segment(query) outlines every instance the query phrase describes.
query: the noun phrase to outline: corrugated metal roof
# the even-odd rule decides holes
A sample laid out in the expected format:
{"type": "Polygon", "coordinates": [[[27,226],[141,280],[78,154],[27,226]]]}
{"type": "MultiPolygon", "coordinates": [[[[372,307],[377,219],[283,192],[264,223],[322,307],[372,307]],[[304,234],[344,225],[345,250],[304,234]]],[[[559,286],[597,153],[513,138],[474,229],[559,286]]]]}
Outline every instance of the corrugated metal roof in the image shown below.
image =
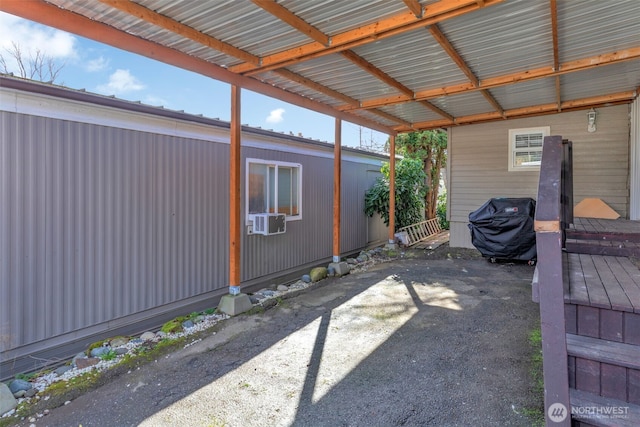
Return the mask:
{"type": "Polygon", "coordinates": [[[558,24],[560,56],[562,62],[577,60],[583,58],[640,46],[640,3],[636,0],[592,1],[558,1],[558,24]]]}
{"type": "Polygon", "coordinates": [[[440,24],[441,29],[478,78],[483,79],[553,64],[553,54],[549,6],[548,1],[514,0],[481,10],[476,13],[464,15],[444,22],[440,24]]]}
{"type": "Polygon", "coordinates": [[[556,97],[555,78],[547,78],[494,88],[490,92],[505,110],[520,108],[532,105],[540,105],[556,102],[556,97]]]}
{"type": "MultiPolygon", "coordinates": [[[[452,0],[421,0],[425,15],[416,17],[402,0],[279,0],[271,13],[250,0],[221,0],[206,2],[167,0],[144,0],[112,6],[97,0],[51,0],[47,3],[33,2],[27,7],[18,2],[0,2],[0,10],[11,9],[19,15],[82,34],[100,23],[156,44],[148,46],[154,57],[233,84],[238,84],[301,105],[309,105],[290,94],[296,94],[315,102],[311,108],[387,132],[410,130],[408,124],[419,123],[426,128],[442,126],[442,115],[434,113],[415,101],[429,100],[454,117],[486,113],[497,110],[474,86],[475,79],[492,94],[503,110],[518,108],[521,115],[535,114],[540,105],[556,102],[555,76],[561,76],[560,98],[562,102],[580,99],[585,109],[600,103],[604,95],[633,91],[640,87],[640,9],[636,0],[598,1],[557,1],[557,46],[553,38],[553,10],[548,0],[487,0],[483,2],[452,0]],[[66,9],[90,19],[82,24],[68,24],[66,9]],[[239,80],[199,62],[191,62],[195,57],[236,73],[239,80]],[[210,47],[202,36],[231,47],[224,53],[210,47]],[[313,40],[312,31],[319,31],[330,40],[326,45],[313,40]],[[38,14],[34,9],[49,3],[60,6],[38,14]],[[435,24],[446,40],[437,40],[429,28],[435,24]],[[359,56],[363,62],[358,66],[341,53],[359,56]],[[198,31],[201,35],[192,39],[182,26],[198,31]],[[554,70],[554,46],[557,50],[560,70],[554,70]],[[252,57],[250,63],[244,58],[232,49],[238,49],[252,57]],[[298,74],[301,78],[273,71],[279,69],[298,74]],[[348,102],[336,92],[354,99],[356,103],[348,102]],[[144,7],[135,13],[126,8],[144,7]],[[389,124],[390,115],[398,119],[389,124]],[[369,107],[380,111],[367,112],[369,107]]],[[[126,50],[130,41],[113,41],[101,28],[88,35],[126,50]]],[[[616,102],[630,102],[633,96],[616,98],[616,102]]]]}

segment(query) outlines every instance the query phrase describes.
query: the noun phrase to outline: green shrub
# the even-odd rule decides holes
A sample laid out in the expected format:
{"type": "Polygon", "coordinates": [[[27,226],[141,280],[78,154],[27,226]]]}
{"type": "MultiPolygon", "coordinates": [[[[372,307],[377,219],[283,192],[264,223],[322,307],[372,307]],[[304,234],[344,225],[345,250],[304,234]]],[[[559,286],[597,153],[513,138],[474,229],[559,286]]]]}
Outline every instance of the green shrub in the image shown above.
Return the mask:
{"type": "Polygon", "coordinates": [[[447,193],[443,191],[438,197],[438,202],[437,204],[436,213],[440,226],[444,230],[450,228],[450,222],[446,219],[447,211],[447,193]]]}
{"type": "MultiPolygon", "coordinates": [[[[396,163],[395,184],[395,231],[401,228],[424,220],[424,203],[426,191],[425,182],[426,177],[421,160],[405,158],[396,163]]],[[[378,178],[374,184],[365,194],[365,212],[369,217],[376,213],[380,214],[387,225],[389,225],[389,187],[390,167],[386,162],[381,169],[382,177],[378,178]]]]}

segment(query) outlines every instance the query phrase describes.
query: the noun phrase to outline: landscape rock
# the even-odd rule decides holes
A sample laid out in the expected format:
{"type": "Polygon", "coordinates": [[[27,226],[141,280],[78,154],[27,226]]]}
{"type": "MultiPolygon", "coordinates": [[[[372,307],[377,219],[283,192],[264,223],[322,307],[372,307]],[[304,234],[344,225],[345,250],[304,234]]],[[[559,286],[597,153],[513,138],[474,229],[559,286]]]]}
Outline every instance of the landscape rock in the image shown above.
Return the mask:
{"type": "Polygon", "coordinates": [[[154,332],[148,331],[146,332],[145,332],[139,337],[144,341],[153,340],[156,336],[154,332]]]}
{"type": "Polygon", "coordinates": [[[76,361],[79,359],[81,359],[86,358],[86,354],[83,352],[79,353],[72,359],[72,365],[77,367],[76,361]]]}
{"type": "Polygon", "coordinates": [[[0,415],[10,411],[16,408],[17,404],[17,400],[15,398],[7,385],[3,383],[0,383],[0,415]]]}
{"type": "Polygon", "coordinates": [[[9,388],[11,392],[15,394],[16,392],[21,391],[26,391],[32,388],[32,384],[30,382],[23,380],[19,379],[15,379],[9,384],[9,388]]]}
{"type": "Polygon", "coordinates": [[[115,351],[116,355],[123,355],[128,353],[128,349],[123,347],[118,347],[120,348],[116,348],[115,351]]]}
{"type": "Polygon", "coordinates": [[[89,358],[79,358],[75,359],[75,363],[77,368],[80,369],[84,369],[98,364],[100,360],[100,359],[95,357],[91,357],[89,358]]]}
{"type": "Polygon", "coordinates": [[[68,371],[72,369],[72,366],[68,365],[64,365],[59,367],[53,372],[55,373],[59,376],[61,376],[68,371]]]}
{"type": "Polygon", "coordinates": [[[306,283],[310,283],[311,281],[311,277],[308,275],[306,274],[301,277],[301,280],[306,283]]]}
{"type": "Polygon", "coordinates": [[[282,284],[277,286],[277,291],[285,292],[288,291],[289,288],[285,285],[282,284]]]}
{"type": "Polygon", "coordinates": [[[114,337],[110,342],[111,347],[118,347],[126,345],[129,341],[129,338],[125,337],[114,337]]]}
{"type": "Polygon", "coordinates": [[[111,348],[105,347],[96,347],[91,350],[90,355],[92,357],[99,357],[108,353],[109,353],[110,349],[111,348]]]}
{"type": "Polygon", "coordinates": [[[316,267],[311,270],[309,275],[311,279],[312,282],[317,282],[327,277],[327,268],[323,267],[316,267]]]}
{"type": "Polygon", "coordinates": [[[195,326],[193,322],[194,321],[189,320],[185,320],[187,321],[182,322],[182,327],[185,329],[193,328],[195,326]]]}
{"type": "Polygon", "coordinates": [[[358,261],[354,258],[347,258],[347,263],[353,265],[358,264],[358,261]]]}

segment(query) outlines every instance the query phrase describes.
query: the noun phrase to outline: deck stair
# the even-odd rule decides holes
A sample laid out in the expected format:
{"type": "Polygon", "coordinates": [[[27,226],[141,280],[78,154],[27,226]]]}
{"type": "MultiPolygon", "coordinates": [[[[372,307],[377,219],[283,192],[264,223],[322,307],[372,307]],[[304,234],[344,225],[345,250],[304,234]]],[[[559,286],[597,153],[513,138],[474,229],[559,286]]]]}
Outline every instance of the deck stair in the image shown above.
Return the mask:
{"type": "Polygon", "coordinates": [[[551,136],[544,139],[535,222],[538,263],[532,284],[533,299],[540,304],[545,392],[545,418],[547,426],[640,426],[640,265],[638,261],[640,242],[640,222],[621,219],[609,220],[574,218],[573,212],[572,159],[572,144],[558,136],[551,136]],[[564,412],[563,408],[571,411],[571,416],[564,412]]]}

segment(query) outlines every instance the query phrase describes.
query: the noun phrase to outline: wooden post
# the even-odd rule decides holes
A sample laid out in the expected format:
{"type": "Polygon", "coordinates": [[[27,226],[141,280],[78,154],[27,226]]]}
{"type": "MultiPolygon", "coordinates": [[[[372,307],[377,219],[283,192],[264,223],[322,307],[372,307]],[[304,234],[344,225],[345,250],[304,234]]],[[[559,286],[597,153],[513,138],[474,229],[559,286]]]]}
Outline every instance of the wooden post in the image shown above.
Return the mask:
{"type": "Polygon", "coordinates": [[[333,198],[333,262],[340,262],[340,242],[341,220],[341,120],[336,117],[335,122],[334,160],[333,198]]]}
{"type": "Polygon", "coordinates": [[[236,295],[240,293],[240,274],[241,262],[240,258],[241,220],[240,203],[241,183],[240,179],[241,159],[241,126],[240,122],[241,100],[241,88],[232,84],[231,89],[231,113],[230,136],[230,176],[229,223],[229,294],[236,295]]]}
{"type": "Polygon", "coordinates": [[[389,197],[389,245],[395,245],[395,176],[395,136],[391,134],[390,139],[390,160],[389,197]]]}
{"type": "Polygon", "coordinates": [[[567,351],[564,306],[564,291],[562,261],[563,208],[562,203],[562,167],[564,147],[560,136],[544,137],[535,220],[535,224],[538,264],[537,268],[543,357],[544,402],[546,425],[571,426],[571,410],[569,393],[567,351]]]}

